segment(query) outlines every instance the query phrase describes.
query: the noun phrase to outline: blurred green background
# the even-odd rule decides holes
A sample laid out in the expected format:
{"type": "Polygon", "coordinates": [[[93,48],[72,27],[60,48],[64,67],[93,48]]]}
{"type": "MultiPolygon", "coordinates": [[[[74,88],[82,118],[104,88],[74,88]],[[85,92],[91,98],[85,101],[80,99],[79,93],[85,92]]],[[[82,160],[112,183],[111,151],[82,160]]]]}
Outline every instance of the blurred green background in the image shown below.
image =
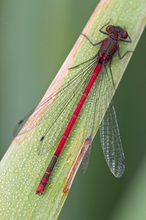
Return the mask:
{"type": "MultiPolygon", "coordinates": [[[[18,121],[36,106],[56,74],[78,37],[91,14],[98,2],[97,0],[69,0],[54,1],[48,0],[27,0],[23,1],[15,0],[0,0],[0,28],[1,32],[0,37],[0,98],[1,102],[0,109],[0,156],[2,157],[13,139],[12,134],[14,128],[18,121]]],[[[105,163],[97,135],[94,141],[89,167],[85,175],[83,176],[80,168],[60,216],[58,220],[83,220],[98,220],[142,220],[146,219],[146,138],[146,128],[146,69],[144,65],[146,50],[146,30],[142,36],[121,82],[115,97],[115,102],[126,159],[126,169],[122,178],[116,179],[109,171],[105,163]]]]}

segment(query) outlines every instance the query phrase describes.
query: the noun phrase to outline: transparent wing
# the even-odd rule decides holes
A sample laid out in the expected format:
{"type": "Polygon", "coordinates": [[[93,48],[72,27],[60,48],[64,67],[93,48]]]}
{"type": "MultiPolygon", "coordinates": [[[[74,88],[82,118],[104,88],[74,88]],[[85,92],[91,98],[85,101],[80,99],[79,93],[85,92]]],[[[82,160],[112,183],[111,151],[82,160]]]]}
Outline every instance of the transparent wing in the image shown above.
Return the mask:
{"type": "MultiPolygon", "coordinates": [[[[36,108],[31,121],[30,118],[24,129],[18,134],[21,135],[35,128],[35,132],[37,132],[38,141],[35,146],[38,148],[38,153],[41,155],[47,152],[53,147],[55,149],[57,146],[61,137],[74,110],[80,98],[91,75],[96,64],[96,59],[90,61],[86,64],[80,66],[76,69],[72,69],[68,72],[70,73],[64,84],[60,90],[56,92],[37,108],[36,108]],[[41,120],[41,111],[43,105],[47,105],[47,108],[41,120]],[[38,121],[39,116],[40,120],[38,124],[34,124],[34,120],[38,121]],[[53,100],[53,104],[48,104],[53,100]]],[[[21,126],[21,122],[16,130],[19,131],[21,126]]],[[[26,121],[28,117],[23,121],[22,119],[20,122],[26,121]]]]}
{"type": "MultiPolygon", "coordinates": [[[[89,111],[87,115],[87,119],[86,124],[87,127],[90,127],[90,133],[87,134],[90,135],[91,139],[93,140],[93,139],[102,120],[103,116],[109,105],[109,101],[112,97],[114,92],[112,77],[110,73],[109,74],[106,68],[104,68],[98,77],[98,81],[96,81],[92,91],[91,92],[89,99],[89,107],[90,105],[89,111]]],[[[92,142],[91,143],[83,159],[82,164],[82,168],[83,172],[85,172],[87,168],[89,160],[91,150],[91,146],[92,142]]]]}
{"type": "Polygon", "coordinates": [[[104,155],[106,161],[110,170],[114,175],[115,177],[119,177],[123,174],[125,167],[125,158],[122,146],[122,144],[119,129],[116,114],[115,109],[112,101],[102,121],[102,122],[99,129],[100,137],[102,148],[104,155]]]}
{"type": "Polygon", "coordinates": [[[46,106],[46,109],[58,95],[61,97],[62,96],[61,101],[54,107],[59,107],[57,108],[56,108],[54,113],[52,116],[53,118],[55,114],[56,116],[56,121],[57,119],[57,115],[59,115],[58,110],[58,108],[60,112],[60,108],[63,111],[68,103],[69,101],[73,101],[70,99],[78,96],[77,95],[80,90],[82,91],[83,87],[84,87],[86,82],[91,75],[95,65],[96,59],[89,61],[87,65],[83,65],[82,68],[79,66],[77,74],[73,72],[77,72],[71,70],[69,76],[66,80],[62,87],[61,87],[58,92],[58,89],[55,91],[48,97],[39,105],[28,114],[22,119],[20,120],[14,129],[13,134],[14,138],[19,132],[19,135],[21,135],[30,131],[34,128],[36,127],[37,123],[36,124],[34,118],[36,118],[38,122],[38,118],[41,118],[42,107],[46,106]],[[29,122],[28,126],[25,127],[25,129],[21,130],[24,125],[32,114],[33,114],[34,117],[29,122]],[[64,104],[63,106],[64,102],[66,102],[65,105],[64,104]]]}
{"type": "MultiPolygon", "coordinates": [[[[90,105],[92,109],[92,115],[87,114],[89,115],[86,117],[90,118],[90,123],[88,119],[87,122],[87,126],[91,123],[90,135],[93,141],[94,134],[94,130],[96,132],[97,127],[99,127],[100,138],[103,152],[104,154],[105,159],[111,172],[112,172],[114,176],[119,177],[123,174],[125,167],[125,159],[119,130],[118,123],[114,106],[112,101],[109,105],[109,101],[115,91],[113,85],[113,79],[110,72],[108,74],[108,72],[104,67],[104,71],[100,74],[99,78],[101,78],[99,80],[94,87],[94,91],[92,94],[92,100],[90,96],[90,105]],[[107,112],[102,120],[103,114],[106,110],[107,108],[107,112]],[[100,126],[99,125],[100,121],[101,122],[100,126]]],[[[91,143],[84,157],[82,163],[82,167],[84,173],[86,171],[90,155],[91,149],[91,143]]]]}

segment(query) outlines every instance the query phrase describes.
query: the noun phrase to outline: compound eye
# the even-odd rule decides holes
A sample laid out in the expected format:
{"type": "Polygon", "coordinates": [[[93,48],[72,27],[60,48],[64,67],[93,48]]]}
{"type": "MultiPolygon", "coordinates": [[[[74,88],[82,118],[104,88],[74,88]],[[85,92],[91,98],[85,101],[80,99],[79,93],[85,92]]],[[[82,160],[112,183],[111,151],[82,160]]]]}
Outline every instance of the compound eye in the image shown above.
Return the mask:
{"type": "Polygon", "coordinates": [[[108,25],[106,28],[106,30],[109,34],[111,31],[113,26],[112,25],[108,25]]]}
{"type": "Polygon", "coordinates": [[[121,38],[125,39],[129,36],[128,35],[127,31],[122,31],[120,35],[121,35],[121,38]]]}

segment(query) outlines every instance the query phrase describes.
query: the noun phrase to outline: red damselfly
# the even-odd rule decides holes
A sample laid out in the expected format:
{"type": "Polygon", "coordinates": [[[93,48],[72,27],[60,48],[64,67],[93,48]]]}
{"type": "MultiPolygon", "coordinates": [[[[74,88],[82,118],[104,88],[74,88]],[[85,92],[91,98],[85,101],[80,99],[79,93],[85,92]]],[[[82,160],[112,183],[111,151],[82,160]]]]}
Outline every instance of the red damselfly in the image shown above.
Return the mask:
{"type": "MultiPolygon", "coordinates": [[[[50,111],[50,115],[46,118],[53,117],[53,121],[51,125],[48,125],[45,133],[40,140],[41,141],[39,153],[41,154],[46,152],[48,150],[43,148],[44,145],[42,143],[46,140],[48,143],[48,149],[53,147],[55,143],[57,147],[51,160],[37,188],[36,193],[43,194],[44,191],[57,160],[65,145],[76,121],[89,94],[92,89],[92,97],[90,97],[90,106],[89,113],[87,114],[85,131],[83,135],[83,139],[93,141],[93,133],[97,119],[96,118],[96,114],[100,100],[104,102],[104,108],[108,109],[103,119],[99,129],[102,148],[107,163],[111,171],[116,177],[120,177],[122,175],[125,168],[125,159],[120,136],[115,110],[112,101],[109,105],[106,100],[105,94],[109,91],[109,96],[115,92],[114,80],[111,69],[111,64],[113,55],[117,50],[119,59],[122,59],[127,53],[132,51],[126,51],[121,57],[119,46],[119,41],[131,43],[131,39],[128,35],[127,31],[119,26],[108,25],[108,23],[99,30],[103,35],[104,33],[108,37],[94,44],[87,36],[83,34],[92,46],[97,46],[101,44],[100,48],[94,57],[76,66],[72,67],[69,71],[78,68],[78,73],[72,78],[70,82],[66,82],[60,90],[60,91],[54,94],[54,96],[64,92],[64,96],[60,104],[56,104],[56,106],[50,111]],[[57,122],[60,117],[63,117],[63,124],[57,125],[57,122]],[[49,134],[54,133],[54,140],[49,141],[49,134]],[[66,108],[70,109],[68,116],[64,114],[66,108]],[[107,73],[107,62],[109,65],[110,74],[107,73]],[[102,30],[106,25],[106,31],[102,30]],[[60,106],[58,112],[56,107],[60,106]],[[56,126],[56,129],[52,129],[56,126]]],[[[85,171],[91,147],[89,147],[88,151],[87,151],[83,160],[83,168],[85,171]]],[[[27,119],[19,121],[19,125],[22,126],[27,119]]],[[[48,102],[52,99],[53,95],[46,101],[48,102]]],[[[37,112],[37,107],[35,111],[37,112]]]]}

